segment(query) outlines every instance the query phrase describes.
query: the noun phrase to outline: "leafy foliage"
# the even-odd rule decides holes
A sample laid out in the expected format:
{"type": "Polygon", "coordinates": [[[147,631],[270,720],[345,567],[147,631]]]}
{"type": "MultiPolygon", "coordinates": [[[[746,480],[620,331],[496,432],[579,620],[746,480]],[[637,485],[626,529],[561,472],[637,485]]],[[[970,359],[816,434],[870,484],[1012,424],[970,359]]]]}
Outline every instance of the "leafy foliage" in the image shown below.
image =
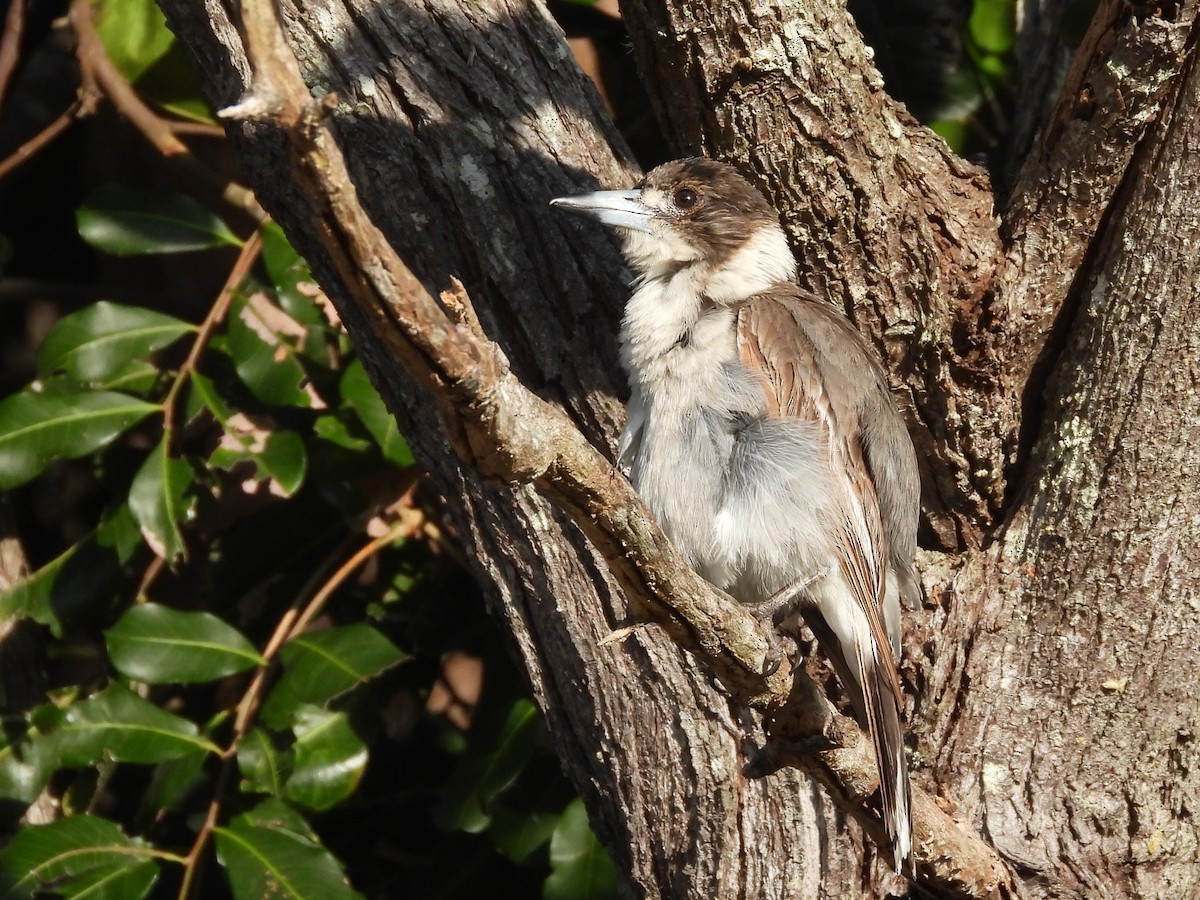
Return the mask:
{"type": "MultiPolygon", "coordinates": [[[[412,453],[303,261],[276,225],[237,226],[191,196],[107,183],[88,194],[74,215],[79,235],[101,256],[185,259],[203,255],[238,272],[198,325],[168,296],[154,309],[105,299],[73,310],[53,323],[35,357],[32,382],[0,400],[0,486],[21,501],[63,478],[86,482],[93,498],[89,527],[52,551],[28,577],[0,592],[0,619],[27,619],[46,627],[47,688],[28,708],[7,709],[0,739],[0,816],[11,837],[0,854],[0,897],[241,897],[487,896],[504,883],[506,896],[536,898],[590,864],[603,872],[608,859],[570,860],[596,846],[549,749],[541,720],[485,618],[476,589],[455,562],[425,506],[412,453]],[[60,811],[56,822],[21,825],[34,803],[60,811]]],[[[204,105],[185,78],[168,78],[178,50],[152,0],[103,0],[96,7],[97,29],[116,68],[152,101],[202,120],[204,105]]]]}

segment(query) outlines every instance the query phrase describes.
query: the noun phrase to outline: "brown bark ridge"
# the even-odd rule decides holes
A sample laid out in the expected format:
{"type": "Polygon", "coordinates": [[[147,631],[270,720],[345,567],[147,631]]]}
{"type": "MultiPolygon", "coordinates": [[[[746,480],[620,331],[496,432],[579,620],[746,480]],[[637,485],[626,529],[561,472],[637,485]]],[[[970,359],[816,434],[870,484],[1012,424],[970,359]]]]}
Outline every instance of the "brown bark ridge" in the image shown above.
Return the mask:
{"type": "Polygon", "coordinates": [[[1200,896],[1200,832],[1194,819],[1200,782],[1196,747],[1200,589],[1200,502],[1194,468],[1200,453],[1200,289],[1200,83],[1191,24],[1189,53],[1161,109],[1135,153],[1124,187],[1078,277],[1080,300],[1048,385],[1043,424],[1018,510],[991,552],[969,560],[950,589],[971,599],[972,637],[946,670],[934,670],[927,699],[931,713],[941,705],[928,737],[936,781],[959,799],[1003,854],[1044,887],[1045,896],[1166,898],[1200,896]]]}
{"type": "MultiPolygon", "coordinates": [[[[696,147],[740,160],[783,206],[800,256],[878,341],[913,400],[919,441],[931,454],[930,525],[939,545],[975,548],[1001,514],[1009,524],[990,547],[926,559],[932,606],[909,623],[911,681],[917,695],[918,785],[933,784],[968,827],[956,828],[932,797],[916,794],[919,889],[932,896],[1157,896],[1195,888],[1190,809],[1194,704],[1170,701],[1195,686],[1152,663],[1195,652],[1195,581],[1186,531],[1194,529],[1175,451],[1195,443],[1193,367],[1164,368],[1170,352],[1195,361],[1195,316],[1166,308],[1172,286],[1195,285],[1195,212],[1156,187],[1155,175],[1180,179],[1194,201],[1194,3],[1123,18],[1099,15],[1078,71],[1091,84],[1126,47],[1146,53],[1134,104],[1122,107],[1125,83],[1102,83],[1098,139],[1079,124],[1077,96],[1066,89],[1030,163],[1062,177],[1029,175],[1014,195],[1004,230],[997,229],[985,184],[888,101],[848,20],[831,5],[691,4],[627,4],[647,72],[661,61],[675,74],[678,109],[700,115],[696,147]],[[1112,147],[1120,152],[1088,202],[1081,149],[1112,147]],[[1078,270],[1071,279],[1031,263],[1047,235],[1078,270]],[[1020,886],[979,845],[970,828],[979,826],[1031,879],[1020,886]],[[1047,370],[1054,375],[1041,420],[1024,415],[1047,370]],[[769,153],[741,145],[768,122],[769,153]],[[1022,467],[1025,435],[1040,427],[1041,439],[1022,467]],[[788,200],[794,178],[817,194],[788,200]],[[1068,210],[1072,227],[1057,230],[1052,209],[1068,210]],[[788,142],[805,149],[807,160],[784,158],[788,142]]],[[[860,829],[872,776],[856,762],[855,731],[810,698],[786,706],[779,679],[755,675],[764,644],[746,618],[682,569],[623,482],[598,460],[570,423],[608,453],[619,420],[612,334],[625,290],[613,243],[546,215],[544,200],[583,186],[629,184],[634,170],[544,10],[524,3],[427,0],[395,7],[358,0],[283,6],[287,34],[307,86],[272,99],[273,82],[251,78],[243,42],[220,1],[162,0],[173,26],[197,58],[215,104],[241,107],[231,131],[255,189],[321,278],[415,448],[438,482],[523,659],[558,746],[632,892],[649,896],[859,897],[899,883],[864,880],[860,829]],[[807,714],[833,746],[774,755],[812,770],[829,792],[814,791],[790,769],[753,781],[741,775],[755,727],[745,704],[768,710],[776,734],[804,737],[807,714]],[[707,665],[696,663],[650,627],[613,646],[598,639],[630,616],[618,584],[707,665]],[[460,275],[492,346],[466,315],[456,324],[430,297],[460,275]],[[366,206],[408,268],[375,236],[342,174],[343,155],[366,206]],[[306,99],[333,91],[341,98],[323,116],[306,99]]]]}

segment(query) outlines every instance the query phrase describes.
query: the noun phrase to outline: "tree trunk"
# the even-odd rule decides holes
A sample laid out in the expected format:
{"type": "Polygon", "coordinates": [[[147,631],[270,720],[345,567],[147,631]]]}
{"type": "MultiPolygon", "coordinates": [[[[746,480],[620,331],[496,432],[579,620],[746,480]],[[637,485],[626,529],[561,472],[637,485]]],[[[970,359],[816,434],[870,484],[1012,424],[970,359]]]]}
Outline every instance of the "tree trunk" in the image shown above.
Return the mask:
{"type": "MultiPolygon", "coordinates": [[[[917,752],[913,777],[987,837],[1025,877],[1031,896],[1186,896],[1196,891],[1194,719],[1197,582],[1189,453],[1200,438],[1196,397],[1198,142],[1195,1],[1138,20],[1105,6],[998,222],[988,182],[888,99],[848,16],[834,5],[631,0],[624,5],[641,70],[675,149],[732,158],[778,203],[809,282],[848,310],[889,362],[927,466],[923,568],[932,603],[908,618],[905,672],[917,752]]],[[[530,488],[490,485],[452,454],[434,397],[401,370],[376,322],[347,300],[346,278],[325,250],[313,199],[296,190],[280,132],[248,121],[229,127],[249,181],[327,289],[421,461],[429,468],[525,667],[563,759],[633,896],[872,897],[903,882],[872,866],[873,846],[809,778],[789,768],[759,780],[742,775],[750,750],[763,739],[756,718],[714,685],[706,670],[653,627],[606,646],[598,641],[632,615],[607,563],[571,521],[530,488]]],[[[547,211],[551,196],[633,183],[637,170],[544,8],[515,0],[326,1],[282,6],[290,44],[315,95],[337,93],[332,124],[368,213],[408,264],[434,293],[458,276],[521,381],[558,406],[609,456],[622,419],[615,336],[627,278],[612,238],[547,211]]],[[[161,0],[172,26],[194,55],[216,108],[232,105],[251,78],[243,40],[220,0],[161,0]]]]}

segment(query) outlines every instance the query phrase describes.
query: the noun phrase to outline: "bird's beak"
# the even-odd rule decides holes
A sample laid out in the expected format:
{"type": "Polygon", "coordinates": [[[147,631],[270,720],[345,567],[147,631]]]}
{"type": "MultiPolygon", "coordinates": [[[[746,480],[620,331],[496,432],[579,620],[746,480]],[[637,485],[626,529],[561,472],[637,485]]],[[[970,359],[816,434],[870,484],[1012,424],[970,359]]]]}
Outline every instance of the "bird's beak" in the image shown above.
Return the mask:
{"type": "Polygon", "coordinates": [[[655,212],[641,202],[639,190],[627,191],[602,191],[575,196],[558,198],[551,200],[551,205],[592,215],[604,224],[650,233],[650,222],[655,212]]]}

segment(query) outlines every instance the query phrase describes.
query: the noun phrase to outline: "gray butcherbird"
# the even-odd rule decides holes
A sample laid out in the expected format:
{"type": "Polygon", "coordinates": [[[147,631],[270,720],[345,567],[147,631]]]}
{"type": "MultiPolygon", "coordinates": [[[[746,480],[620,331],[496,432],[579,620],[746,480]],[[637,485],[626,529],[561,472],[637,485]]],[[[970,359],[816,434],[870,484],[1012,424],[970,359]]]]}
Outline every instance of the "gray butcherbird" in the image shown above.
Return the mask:
{"type": "Polygon", "coordinates": [[[698,158],[667,163],[650,172],[635,191],[604,191],[552,201],[555,206],[586,213],[622,231],[627,259],[638,277],[624,314],[620,338],[622,359],[631,381],[628,424],[621,439],[620,463],[670,539],[698,573],[739,600],[772,613],[794,601],[832,663],[873,743],[880,778],[882,813],[898,872],[911,851],[910,792],[903,745],[902,698],[895,660],[900,654],[900,600],[916,606],[921,592],[912,567],[919,506],[919,480],[912,442],[889,394],[885,375],[864,340],[841,314],[793,284],[796,266],[775,212],[766,199],[729,165],[698,158]]]}

